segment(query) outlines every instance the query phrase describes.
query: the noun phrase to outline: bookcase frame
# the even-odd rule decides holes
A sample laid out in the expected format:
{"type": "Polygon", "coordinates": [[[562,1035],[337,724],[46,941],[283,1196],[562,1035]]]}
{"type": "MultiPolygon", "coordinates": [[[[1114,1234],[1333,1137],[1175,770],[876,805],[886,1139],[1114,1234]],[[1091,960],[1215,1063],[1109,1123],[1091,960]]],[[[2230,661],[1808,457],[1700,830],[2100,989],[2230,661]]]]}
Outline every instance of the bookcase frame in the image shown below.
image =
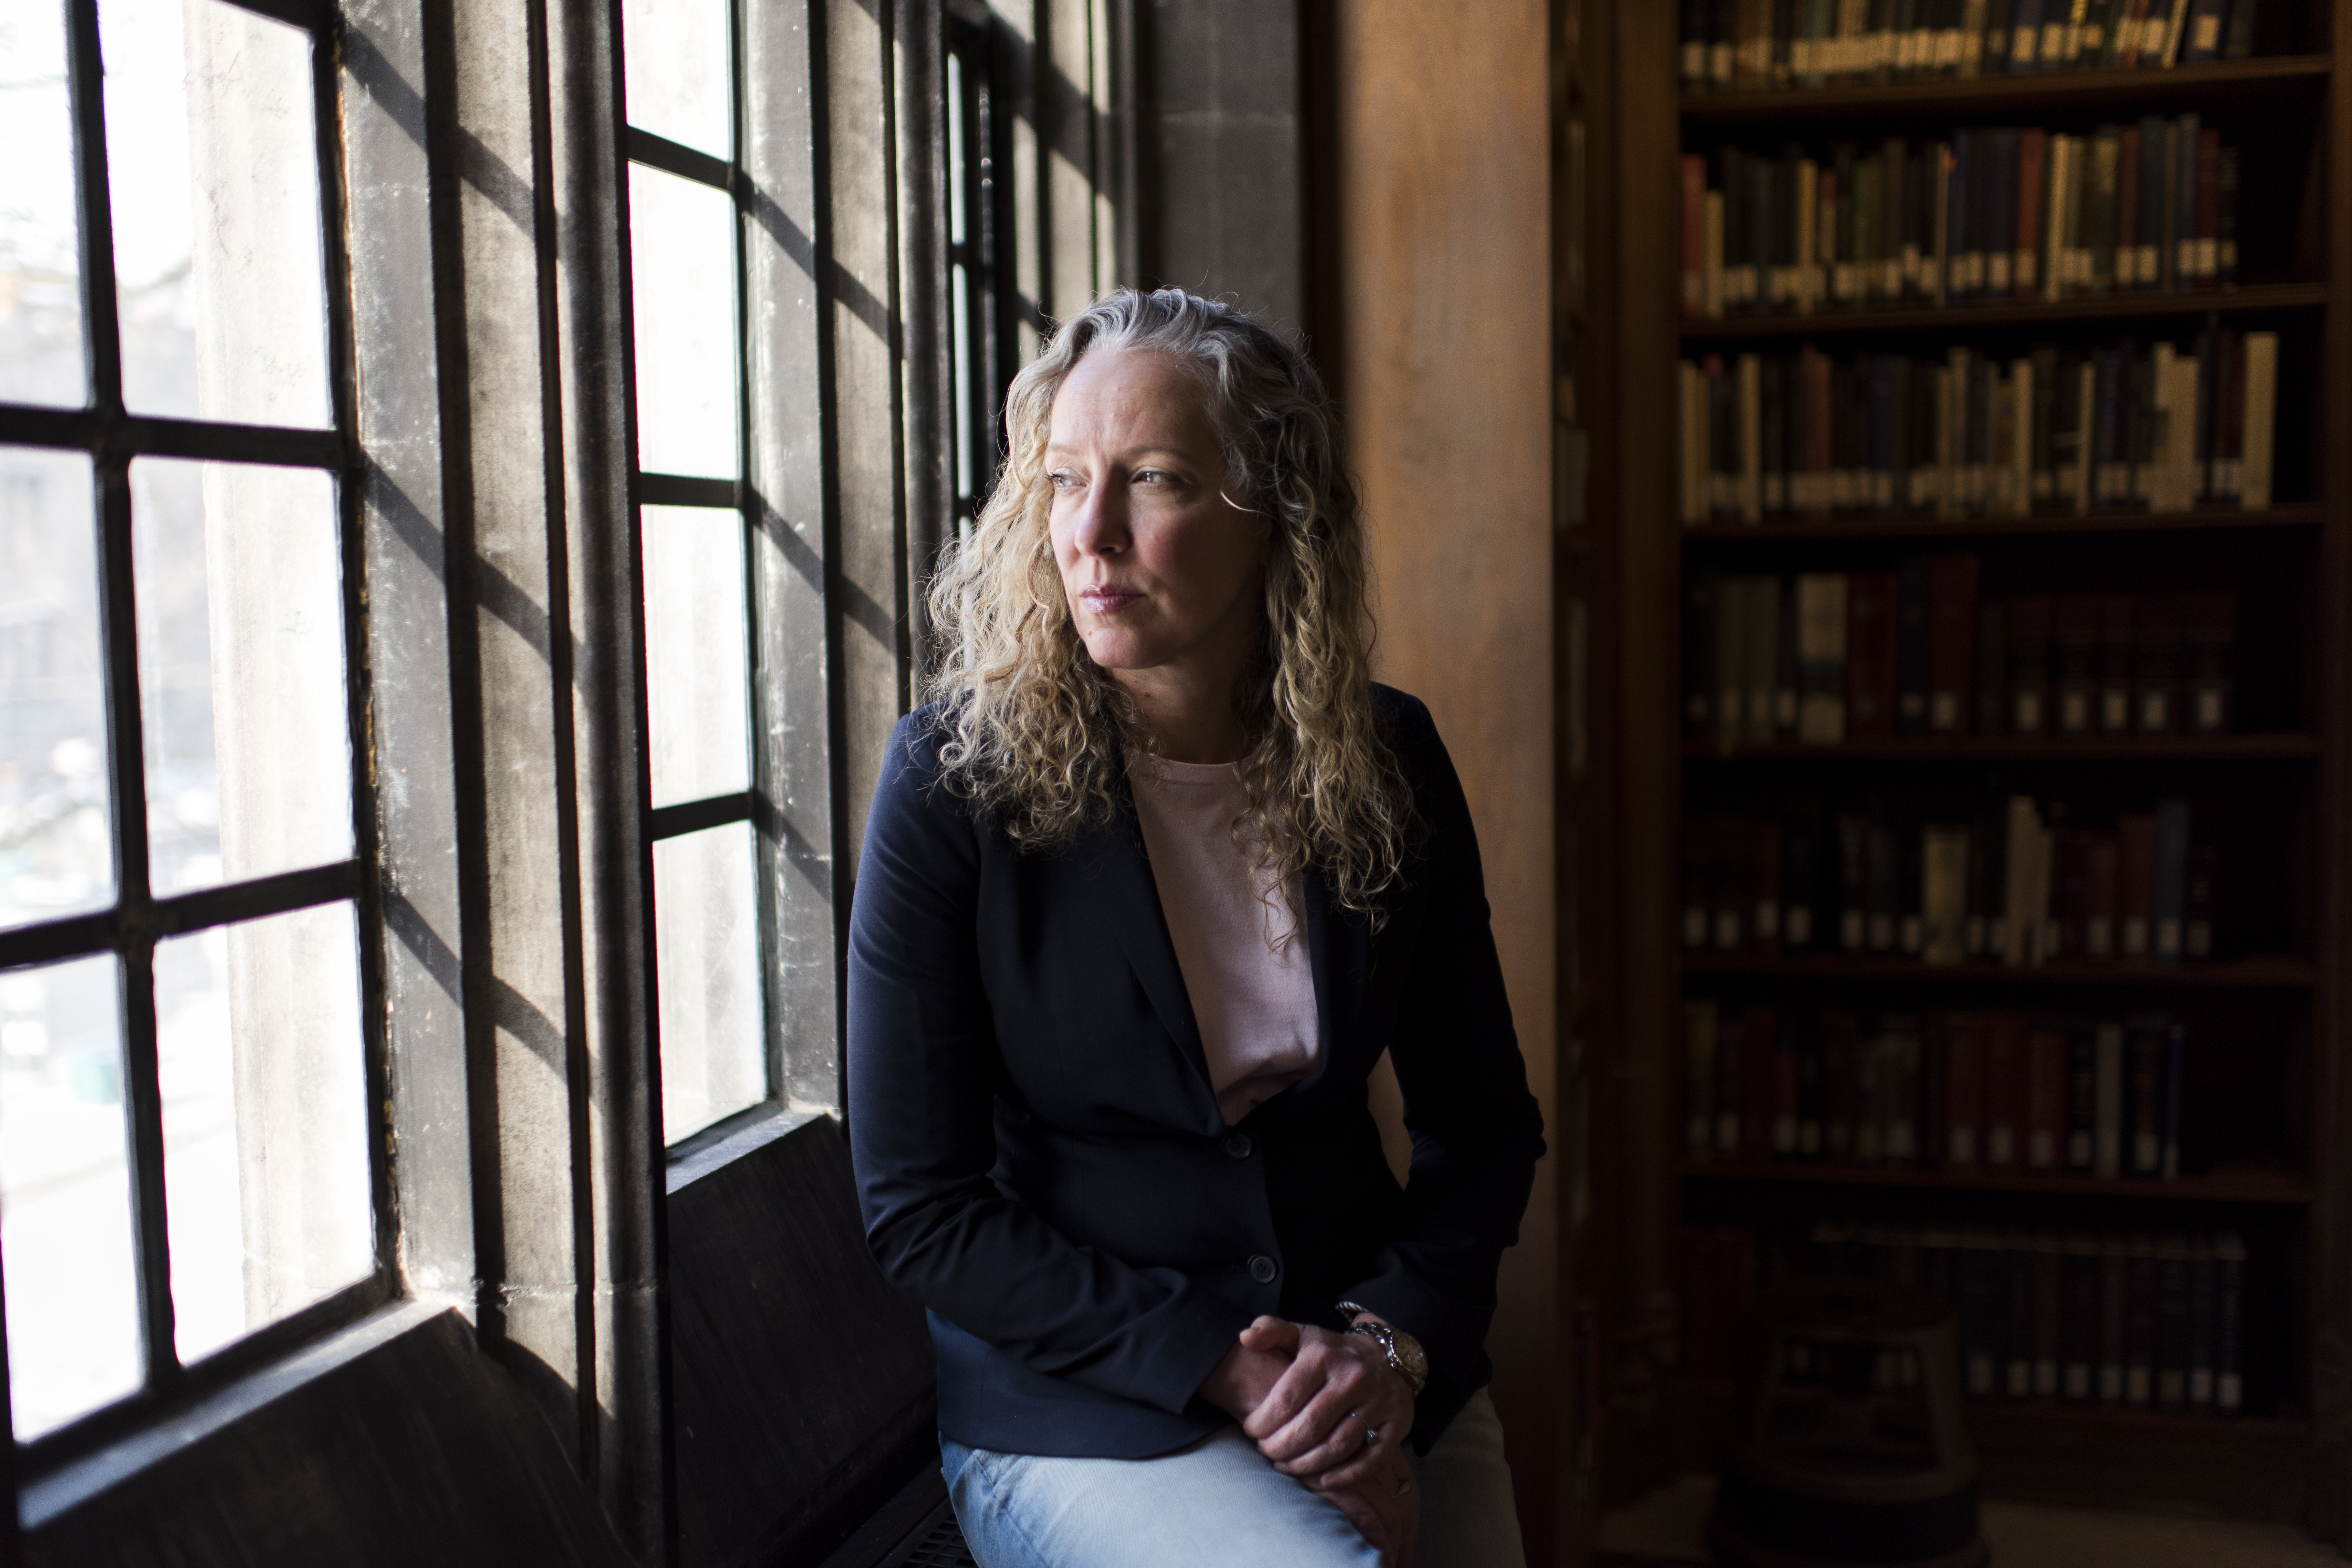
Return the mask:
{"type": "MultiPolygon", "coordinates": [[[[2105,1197],[2119,1205],[2229,1205],[2302,1229],[2297,1405],[2291,1415],[2228,1418],[2111,1408],[1971,1403],[1968,1414],[1989,1494],[2122,1507],[2159,1502],[2297,1523],[2340,1542],[2352,1524],[2352,0],[2309,0],[2313,52],[2152,72],[2063,74],[1682,98],[1678,88],[1677,6],[1554,0],[1554,46],[1570,54],[1554,71],[1560,205],[1591,215],[1590,230],[1556,221],[1559,419],[1590,437],[1591,458],[1581,504],[1564,510],[1554,575],[1560,604],[1562,1107],[1571,1140],[1561,1279],[1574,1307],[1566,1337],[1581,1383],[1573,1499],[1587,1550],[1599,1514],[1687,1469],[1711,1468],[1731,1394],[1677,1375],[1678,1237],[1688,1188],[1755,1182],[2037,1194],[2084,1192],[2081,1178],[1809,1167],[1684,1169],[1678,1044],[1684,975],[1761,973],[1813,984],[1927,984],[1977,1000],[2048,996],[2075,984],[2149,984],[2153,1001],[2189,986],[2285,990],[2309,998],[2309,1154],[2304,1174],[2222,1173],[2105,1197]],[[2202,531],[2217,551],[2249,530],[2304,530],[2319,578],[2300,734],[2136,739],[1904,741],[1836,753],[1989,761],[2022,758],[2308,769],[2314,809],[2305,881],[2310,901],[2311,954],[2164,970],[1910,971],[1883,961],[1825,954],[1791,962],[1683,952],[1677,918],[1682,787],[1691,769],[1770,766],[1776,755],[1822,756],[1820,748],[1685,746],[1680,708],[1682,581],[1685,560],[1727,548],[1759,571],[1786,542],[1911,539],[1941,549],[1964,541],[2202,531]],[[2249,103],[2284,90],[2318,104],[2314,160],[2325,254],[2321,280],[2240,288],[2226,307],[2294,311],[2321,330],[2310,497],[2267,511],[1923,521],[1843,516],[1768,524],[1677,526],[1676,367],[1683,355],[1678,153],[1734,137],[1779,142],[1798,123],[1849,136],[1966,122],[2033,123],[2249,103]]],[[[2206,311],[2217,301],[2200,294],[1705,322],[1707,347],[1851,346],[1872,331],[1935,331],[1960,343],[1973,331],[2206,311]]],[[[2241,227],[2308,216],[2241,212],[2241,227]]]]}

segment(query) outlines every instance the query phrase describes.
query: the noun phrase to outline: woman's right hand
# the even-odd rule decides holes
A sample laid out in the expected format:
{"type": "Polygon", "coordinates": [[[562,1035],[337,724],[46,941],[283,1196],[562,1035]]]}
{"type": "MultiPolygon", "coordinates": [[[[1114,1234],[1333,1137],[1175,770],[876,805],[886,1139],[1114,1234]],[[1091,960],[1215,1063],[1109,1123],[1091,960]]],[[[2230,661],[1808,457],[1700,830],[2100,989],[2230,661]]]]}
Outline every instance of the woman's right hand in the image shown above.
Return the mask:
{"type": "Polygon", "coordinates": [[[1323,1490],[1371,1545],[1381,1553],[1385,1568],[1411,1568],[1417,1542],[1421,1497],[1410,1459],[1401,1447],[1387,1454],[1369,1475],[1350,1487],[1323,1490]]]}

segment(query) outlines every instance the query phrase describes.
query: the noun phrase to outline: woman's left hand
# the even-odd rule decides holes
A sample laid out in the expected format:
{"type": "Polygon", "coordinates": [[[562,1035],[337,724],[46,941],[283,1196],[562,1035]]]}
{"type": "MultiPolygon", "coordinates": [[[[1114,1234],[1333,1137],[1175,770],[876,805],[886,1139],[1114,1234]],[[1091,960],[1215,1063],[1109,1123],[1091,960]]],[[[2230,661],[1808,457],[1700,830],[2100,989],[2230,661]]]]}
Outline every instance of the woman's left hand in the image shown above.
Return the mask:
{"type": "Polygon", "coordinates": [[[1290,1366],[1243,1424],[1243,1429],[1280,1472],[1300,1478],[1320,1490],[1349,1488],[1364,1479],[1400,1447],[1414,1421],[1413,1395],[1409,1383],[1389,1366],[1381,1348],[1368,1336],[1334,1334],[1317,1327],[1262,1317],[1241,1335],[1244,1347],[1290,1355],[1290,1366]]]}

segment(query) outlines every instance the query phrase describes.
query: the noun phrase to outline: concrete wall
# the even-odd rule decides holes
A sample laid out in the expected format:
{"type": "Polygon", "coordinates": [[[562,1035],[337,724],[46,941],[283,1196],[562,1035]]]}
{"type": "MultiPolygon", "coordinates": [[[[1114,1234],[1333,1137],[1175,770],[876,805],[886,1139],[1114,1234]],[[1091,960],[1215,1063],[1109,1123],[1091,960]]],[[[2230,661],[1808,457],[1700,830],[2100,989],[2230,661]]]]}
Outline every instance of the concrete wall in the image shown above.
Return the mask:
{"type": "Polygon", "coordinates": [[[1141,282],[1179,286],[1210,296],[1230,294],[1272,325],[1303,330],[1307,323],[1301,18],[1297,0],[1142,0],[1135,7],[1143,100],[1139,139],[1144,189],[1139,226],[1141,282]]]}

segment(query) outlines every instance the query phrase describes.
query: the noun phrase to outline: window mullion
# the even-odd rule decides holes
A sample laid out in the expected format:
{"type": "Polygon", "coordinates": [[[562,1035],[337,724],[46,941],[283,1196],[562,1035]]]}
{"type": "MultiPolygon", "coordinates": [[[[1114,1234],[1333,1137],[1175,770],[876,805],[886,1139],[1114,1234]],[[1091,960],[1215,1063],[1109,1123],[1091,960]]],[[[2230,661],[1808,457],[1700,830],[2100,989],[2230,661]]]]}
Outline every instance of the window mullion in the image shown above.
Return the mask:
{"type": "Polygon", "coordinates": [[[80,244],[85,342],[93,405],[106,415],[119,414],[122,406],[121,346],[97,7],[96,0],[68,0],[68,57],[80,244]]]}
{"type": "Polygon", "coordinates": [[[138,676],[131,500],[127,459],[102,457],[97,468],[100,535],[100,633],[105,649],[107,723],[117,893],[117,951],[121,962],[125,1106],[131,1121],[132,1205],[147,1391],[151,1395],[168,1389],[178,1377],[172,1292],[152,969],[153,921],[149,879],[147,803],[143,774],[143,731],[138,676]]]}

